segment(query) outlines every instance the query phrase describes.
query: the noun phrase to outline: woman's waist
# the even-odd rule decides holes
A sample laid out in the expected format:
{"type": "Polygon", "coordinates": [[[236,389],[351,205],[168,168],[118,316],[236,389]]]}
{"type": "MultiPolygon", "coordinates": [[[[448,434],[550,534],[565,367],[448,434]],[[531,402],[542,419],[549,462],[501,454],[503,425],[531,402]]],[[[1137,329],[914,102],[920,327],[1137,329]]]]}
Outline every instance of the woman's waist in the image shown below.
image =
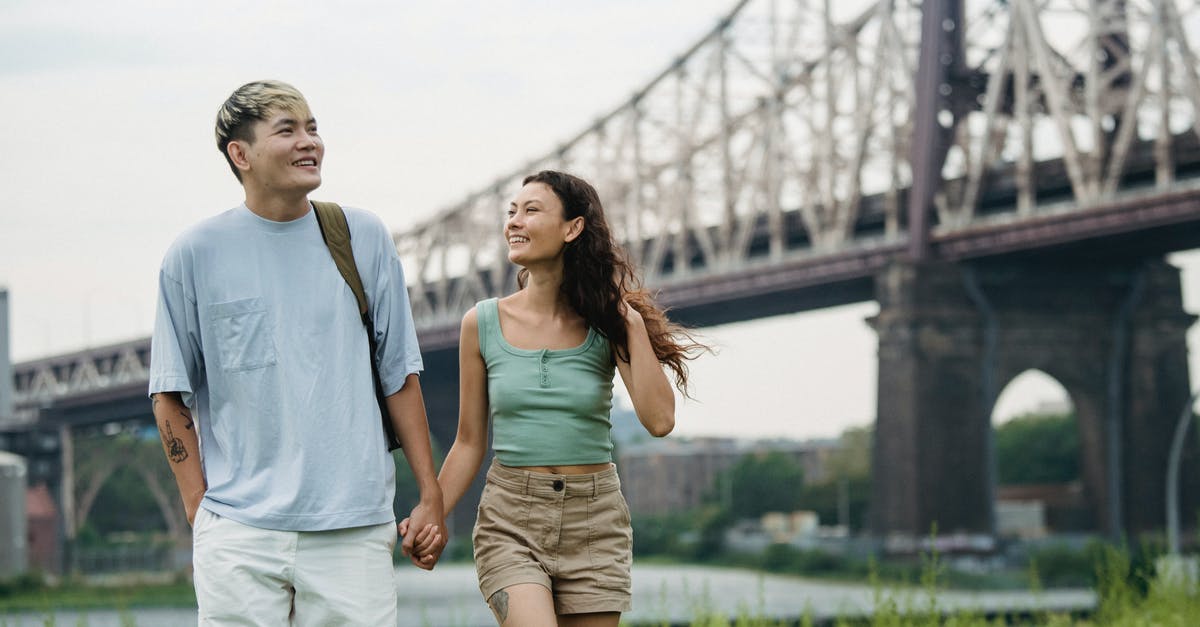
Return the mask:
{"type": "Polygon", "coordinates": [[[500,463],[503,467],[518,471],[536,473],[559,475],[579,475],[599,473],[616,466],[611,462],[602,462],[604,463],[581,464],[547,465],[519,466],[510,466],[500,463]]]}
{"type": "Polygon", "coordinates": [[[546,496],[567,495],[594,495],[620,489],[620,482],[615,465],[610,462],[601,464],[570,464],[543,466],[532,466],[514,467],[505,465],[498,459],[494,459],[487,475],[488,482],[498,484],[508,490],[514,490],[521,493],[538,494],[546,496]],[[571,470],[583,470],[590,467],[595,469],[591,472],[545,472],[546,469],[571,470]]]}

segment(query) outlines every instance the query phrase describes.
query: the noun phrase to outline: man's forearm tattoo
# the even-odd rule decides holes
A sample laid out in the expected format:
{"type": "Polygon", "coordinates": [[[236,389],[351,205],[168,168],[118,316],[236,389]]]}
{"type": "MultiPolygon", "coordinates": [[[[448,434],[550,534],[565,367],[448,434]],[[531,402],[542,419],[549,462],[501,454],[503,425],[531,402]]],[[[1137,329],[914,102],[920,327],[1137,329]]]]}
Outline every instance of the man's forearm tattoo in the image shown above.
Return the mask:
{"type": "Polygon", "coordinates": [[[184,417],[187,422],[185,426],[186,429],[193,430],[194,422],[189,412],[185,409],[181,409],[179,414],[184,417]]]}
{"type": "Polygon", "coordinates": [[[508,614],[509,600],[509,596],[506,591],[502,590],[497,592],[491,597],[490,604],[500,623],[502,624],[506,621],[508,614]]]}
{"type": "Polygon", "coordinates": [[[174,436],[169,422],[164,422],[165,431],[162,435],[168,458],[175,463],[180,463],[188,458],[188,453],[182,441],[174,436]]]}

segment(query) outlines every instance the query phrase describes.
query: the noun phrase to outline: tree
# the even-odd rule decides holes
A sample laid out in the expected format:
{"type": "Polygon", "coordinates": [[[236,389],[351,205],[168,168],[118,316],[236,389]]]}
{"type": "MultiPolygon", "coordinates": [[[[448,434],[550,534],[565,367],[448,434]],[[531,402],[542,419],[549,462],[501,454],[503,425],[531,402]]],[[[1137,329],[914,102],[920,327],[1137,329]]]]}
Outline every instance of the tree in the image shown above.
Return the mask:
{"type": "Polygon", "coordinates": [[[1063,483],[1079,479],[1079,436],[1074,416],[1070,414],[1028,414],[1014,419],[997,427],[995,435],[998,482],[1002,485],[1012,485],[1050,483],[1063,483]]]}
{"type": "Polygon", "coordinates": [[[98,537],[121,531],[165,531],[178,542],[186,542],[190,534],[184,510],[176,488],[172,472],[163,455],[162,445],[155,430],[151,428],[140,432],[121,432],[114,436],[81,437],[75,440],[76,510],[75,530],[80,531],[86,526],[98,537]]]}
{"type": "Polygon", "coordinates": [[[827,473],[832,483],[842,479],[854,480],[865,479],[869,480],[871,469],[871,459],[873,436],[873,429],[871,425],[846,428],[840,436],[837,449],[829,457],[826,463],[827,473]]]}
{"type": "MultiPolygon", "coordinates": [[[[803,484],[803,469],[797,461],[787,454],[775,450],[764,454],[746,454],[731,468],[718,476],[713,492],[717,497],[723,497],[727,488],[729,511],[734,518],[756,518],[767,512],[789,512],[799,509],[803,484]]],[[[725,503],[724,497],[717,502],[725,503]]]]}

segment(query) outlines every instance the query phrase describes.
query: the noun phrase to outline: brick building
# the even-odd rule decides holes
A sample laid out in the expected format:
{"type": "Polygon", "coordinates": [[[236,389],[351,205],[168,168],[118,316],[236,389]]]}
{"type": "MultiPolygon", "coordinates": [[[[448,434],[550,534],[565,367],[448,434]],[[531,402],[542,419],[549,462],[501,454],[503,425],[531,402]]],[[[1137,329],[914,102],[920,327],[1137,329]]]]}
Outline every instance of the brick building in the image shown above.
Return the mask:
{"type": "Polygon", "coordinates": [[[745,455],[777,451],[793,456],[804,470],[805,483],[819,483],[827,477],[826,462],[837,445],[835,441],[810,441],[802,442],[790,440],[744,441],[728,438],[700,438],[684,439],[669,438],[658,440],[643,440],[632,442],[618,448],[618,461],[624,494],[634,515],[650,515],[689,510],[701,504],[706,496],[720,487],[714,485],[720,473],[736,464],[745,455]]]}

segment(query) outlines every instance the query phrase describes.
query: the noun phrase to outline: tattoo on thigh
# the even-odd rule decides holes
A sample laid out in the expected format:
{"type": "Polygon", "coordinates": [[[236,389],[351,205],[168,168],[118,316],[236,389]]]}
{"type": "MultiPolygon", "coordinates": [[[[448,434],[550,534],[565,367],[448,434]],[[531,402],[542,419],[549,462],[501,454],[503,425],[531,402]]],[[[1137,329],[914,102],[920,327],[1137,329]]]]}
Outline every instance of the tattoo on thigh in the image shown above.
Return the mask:
{"type": "Polygon", "coordinates": [[[506,591],[502,590],[495,593],[490,599],[489,604],[493,610],[501,624],[507,619],[508,613],[508,600],[509,595],[506,591]]]}

